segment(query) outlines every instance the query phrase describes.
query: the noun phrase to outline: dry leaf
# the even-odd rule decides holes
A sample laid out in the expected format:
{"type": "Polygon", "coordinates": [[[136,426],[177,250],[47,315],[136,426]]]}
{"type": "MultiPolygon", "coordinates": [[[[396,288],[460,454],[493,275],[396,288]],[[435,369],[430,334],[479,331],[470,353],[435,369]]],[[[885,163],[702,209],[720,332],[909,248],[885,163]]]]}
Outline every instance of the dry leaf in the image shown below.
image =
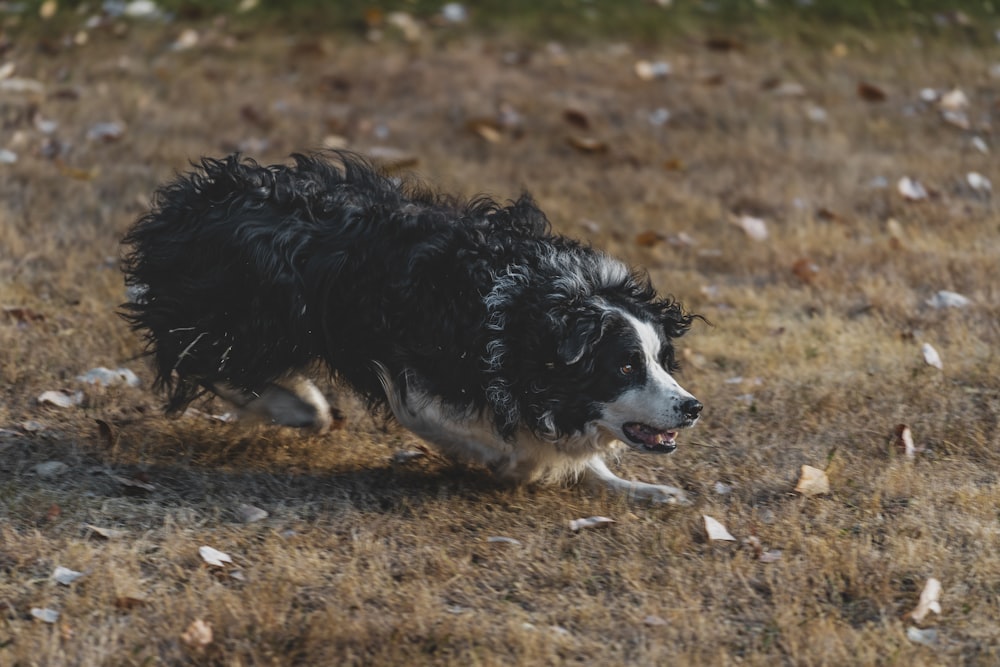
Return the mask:
{"type": "Polygon", "coordinates": [[[734,490],[734,486],[718,481],[714,484],[713,488],[716,494],[721,495],[727,495],[734,490]]]}
{"type": "Polygon", "coordinates": [[[125,129],[124,124],[117,122],[100,122],[90,127],[87,133],[87,139],[94,141],[101,141],[107,143],[117,141],[124,135],[125,129]]]}
{"type": "Polygon", "coordinates": [[[792,267],[792,273],[804,283],[812,283],[818,275],[820,270],[818,264],[807,258],[801,258],[794,263],[792,267]]]}
{"type": "Polygon", "coordinates": [[[84,573],[75,571],[61,566],[57,566],[52,576],[53,579],[60,584],[68,586],[81,577],[84,576],[84,573]]]}
{"type": "Polygon", "coordinates": [[[77,376],[76,380],[89,384],[105,387],[113,385],[122,384],[132,387],[137,387],[140,383],[139,378],[130,369],[126,368],[111,369],[104,367],[96,367],[81,375],[77,376]]]}
{"type": "Polygon", "coordinates": [[[47,461],[34,465],[33,470],[38,476],[44,479],[52,479],[66,472],[70,468],[66,463],[59,461],[47,461]]]}
{"type": "Polygon", "coordinates": [[[913,459],[916,453],[916,448],[912,436],[911,430],[906,424],[898,424],[895,429],[895,445],[897,450],[904,454],[906,458],[913,459]]]}
{"type": "Polygon", "coordinates": [[[936,349],[929,343],[922,343],[922,352],[925,362],[929,365],[940,370],[943,370],[943,364],[940,356],[936,349]]]}
{"type": "Polygon", "coordinates": [[[267,511],[249,504],[240,504],[236,510],[236,515],[239,521],[243,523],[252,523],[265,519],[270,515],[267,511]]]}
{"type": "Polygon", "coordinates": [[[615,520],[601,516],[590,516],[592,517],[583,518],[569,521],[569,528],[574,531],[578,531],[582,529],[588,529],[592,528],[605,527],[615,522],[615,520]]]}
{"type": "Polygon", "coordinates": [[[586,130],[590,129],[590,122],[588,117],[581,111],[573,108],[564,110],[563,115],[564,120],[571,125],[581,130],[586,130]]]}
{"type": "Polygon", "coordinates": [[[651,248],[658,245],[666,239],[665,235],[659,232],[651,230],[647,230],[638,234],[635,239],[635,243],[640,247],[651,248]]]}
{"type": "Polygon", "coordinates": [[[765,241],[768,237],[768,232],[766,222],[762,219],[747,215],[742,215],[737,217],[733,220],[733,224],[742,229],[750,239],[757,241],[765,241]]]}
{"type": "Polygon", "coordinates": [[[502,129],[496,120],[487,118],[470,119],[466,124],[467,129],[475,134],[489,143],[497,144],[502,142],[504,138],[502,129]]]}
{"type": "Polygon", "coordinates": [[[976,191],[982,193],[990,193],[992,190],[992,185],[989,179],[977,172],[969,172],[966,176],[966,181],[971,188],[976,191]]]}
{"type": "Polygon", "coordinates": [[[41,608],[33,607],[30,611],[31,616],[46,623],[53,624],[57,622],[59,618],[59,612],[49,608],[41,608]]]}
{"type": "Polygon", "coordinates": [[[935,578],[929,578],[926,583],[924,588],[921,593],[917,607],[908,615],[919,624],[930,611],[936,614],[941,614],[941,608],[939,600],[941,592],[941,582],[935,578]]]}
{"type": "Polygon", "coordinates": [[[717,520],[707,515],[703,515],[706,532],[709,540],[716,541],[736,541],[736,538],[717,520]]]}
{"type": "Polygon", "coordinates": [[[115,607],[124,610],[130,610],[142,606],[146,603],[148,598],[146,594],[141,592],[134,591],[129,593],[121,594],[116,596],[114,602],[115,607]]]}
{"type": "Polygon", "coordinates": [[[197,649],[202,649],[212,643],[213,639],[213,633],[211,624],[201,619],[197,619],[191,623],[181,636],[181,640],[190,647],[197,649]]]}
{"type": "Polygon", "coordinates": [[[963,130],[971,130],[971,122],[966,111],[945,110],[941,112],[941,117],[943,121],[953,126],[963,130]]]}
{"type": "Polygon", "coordinates": [[[667,625],[667,621],[661,617],[656,615],[648,615],[644,617],[643,622],[645,625],[654,627],[657,626],[663,626],[667,625]]]}
{"type": "Polygon", "coordinates": [[[186,28],[181,33],[176,40],[171,46],[171,49],[175,51],[185,51],[197,46],[200,40],[200,36],[198,32],[191,28],[186,28]]]}
{"type": "Polygon", "coordinates": [[[603,141],[592,137],[576,136],[571,136],[567,138],[567,143],[574,148],[582,152],[589,153],[605,153],[608,149],[608,145],[603,141]]]}
{"type": "Polygon", "coordinates": [[[801,468],[801,474],[797,485],[795,491],[805,496],[812,496],[826,494],[830,492],[829,480],[827,474],[822,470],[804,464],[801,468]]]}
{"type": "Polygon", "coordinates": [[[955,292],[944,290],[940,290],[925,303],[934,308],[961,308],[969,306],[973,303],[969,298],[961,294],[955,292]]]}
{"type": "Polygon", "coordinates": [[[706,39],[705,46],[711,50],[718,51],[726,51],[741,50],[744,48],[742,42],[733,38],[727,37],[717,37],[719,36],[706,39]]]}
{"type": "Polygon", "coordinates": [[[45,0],[39,7],[39,17],[45,20],[51,19],[56,13],[58,9],[58,4],[56,0],[45,0]]]}
{"type": "Polygon", "coordinates": [[[85,524],[85,528],[91,531],[95,534],[106,539],[117,539],[127,535],[126,531],[115,529],[96,526],[89,524],[85,524]]]}
{"type": "Polygon", "coordinates": [[[670,64],[664,61],[654,61],[640,60],[635,63],[634,70],[637,76],[644,81],[648,81],[669,76],[672,72],[672,68],[670,64]]]}
{"type": "Polygon", "coordinates": [[[491,536],[487,538],[487,543],[496,543],[509,544],[519,546],[523,544],[518,540],[513,538],[502,536],[491,536]]]}
{"type": "Polygon", "coordinates": [[[108,475],[124,487],[127,493],[148,492],[152,492],[157,489],[154,485],[141,479],[133,477],[127,477],[111,473],[108,475]]]}
{"type": "Polygon", "coordinates": [[[969,102],[968,98],[962,90],[955,88],[940,96],[938,103],[940,108],[947,111],[961,111],[969,107],[969,102]]]}
{"type": "Polygon", "coordinates": [[[879,87],[866,82],[859,82],[857,86],[857,93],[860,98],[868,102],[882,102],[887,99],[887,95],[885,91],[879,87]]]}
{"type": "Polygon", "coordinates": [[[199,549],[199,553],[204,561],[210,565],[220,567],[225,567],[226,563],[233,564],[232,558],[227,554],[217,550],[209,546],[201,546],[199,549]]]}
{"type": "Polygon", "coordinates": [[[908,201],[920,201],[928,198],[928,193],[924,186],[918,180],[903,176],[898,182],[897,187],[900,194],[908,201]]]}
{"type": "Polygon", "coordinates": [[[932,646],[937,643],[938,633],[935,628],[920,629],[912,626],[907,628],[907,638],[916,643],[928,646],[932,646]]]}
{"type": "Polygon", "coordinates": [[[973,147],[978,151],[983,154],[989,154],[990,150],[988,145],[985,140],[978,136],[973,136],[970,141],[973,147]]]}
{"type": "Polygon", "coordinates": [[[782,555],[782,550],[767,550],[769,551],[764,551],[758,556],[758,560],[763,563],[772,563],[776,562],[781,559],[782,555]]]}
{"type": "Polygon", "coordinates": [[[50,405],[62,408],[67,408],[77,406],[81,404],[83,400],[83,396],[82,392],[75,392],[71,394],[61,391],[45,391],[37,397],[37,403],[44,405],[50,405]]]}

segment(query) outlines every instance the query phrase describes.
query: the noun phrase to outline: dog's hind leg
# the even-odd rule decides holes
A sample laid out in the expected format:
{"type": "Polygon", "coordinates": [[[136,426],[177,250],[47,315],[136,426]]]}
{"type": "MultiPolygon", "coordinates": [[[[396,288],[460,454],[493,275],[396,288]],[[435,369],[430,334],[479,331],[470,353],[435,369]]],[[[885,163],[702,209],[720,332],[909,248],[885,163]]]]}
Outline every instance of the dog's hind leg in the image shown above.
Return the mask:
{"type": "Polygon", "coordinates": [[[332,411],[326,399],[313,382],[301,375],[293,375],[279,382],[270,383],[259,392],[249,393],[224,385],[215,384],[209,387],[215,394],[237,406],[242,415],[258,418],[273,424],[301,428],[306,428],[321,432],[328,430],[333,422],[332,411]]]}
{"type": "Polygon", "coordinates": [[[686,495],[681,489],[667,485],[658,485],[626,480],[615,475],[609,468],[601,456],[597,455],[587,461],[582,480],[583,483],[593,487],[603,488],[615,493],[625,494],[634,499],[667,504],[689,504],[686,495]]]}

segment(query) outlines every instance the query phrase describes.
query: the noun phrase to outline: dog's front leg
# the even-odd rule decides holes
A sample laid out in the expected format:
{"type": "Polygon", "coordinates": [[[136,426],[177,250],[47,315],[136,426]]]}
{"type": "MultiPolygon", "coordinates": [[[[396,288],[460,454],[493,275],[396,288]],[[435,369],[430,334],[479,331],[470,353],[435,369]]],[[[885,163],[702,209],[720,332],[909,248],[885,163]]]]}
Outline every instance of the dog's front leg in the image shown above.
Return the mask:
{"type": "Polygon", "coordinates": [[[601,456],[596,455],[587,462],[582,482],[593,487],[603,488],[616,493],[625,494],[634,499],[667,504],[689,504],[686,494],[681,489],[667,485],[658,485],[626,480],[615,475],[609,468],[601,456]]]}

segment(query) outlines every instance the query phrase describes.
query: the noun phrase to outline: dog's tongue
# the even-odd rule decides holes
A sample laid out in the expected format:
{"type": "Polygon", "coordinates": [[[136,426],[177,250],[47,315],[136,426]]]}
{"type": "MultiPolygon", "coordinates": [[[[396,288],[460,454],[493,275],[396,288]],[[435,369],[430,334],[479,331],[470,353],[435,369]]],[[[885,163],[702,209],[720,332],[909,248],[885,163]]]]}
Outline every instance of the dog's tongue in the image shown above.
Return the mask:
{"type": "Polygon", "coordinates": [[[676,449],[676,431],[666,430],[660,430],[646,424],[635,422],[630,422],[623,425],[622,429],[625,434],[633,443],[642,445],[647,451],[662,453],[670,453],[676,449]]]}

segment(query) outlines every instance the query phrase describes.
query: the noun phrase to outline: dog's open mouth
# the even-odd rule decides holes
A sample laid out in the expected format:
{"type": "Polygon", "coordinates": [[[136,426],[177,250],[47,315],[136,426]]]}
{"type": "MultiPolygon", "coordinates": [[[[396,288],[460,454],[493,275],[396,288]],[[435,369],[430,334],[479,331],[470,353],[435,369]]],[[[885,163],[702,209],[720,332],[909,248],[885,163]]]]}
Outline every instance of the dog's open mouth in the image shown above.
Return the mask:
{"type": "Polygon", "coordinates": [[[660,430],[648,425],[636,422],[629,422],[622,425],[622,430],[629,440],[636,444],[641,446],[647,451],[658,453],[671,453],[677,448],[676,437],[678,432],[671,430],[660,430]]]}

